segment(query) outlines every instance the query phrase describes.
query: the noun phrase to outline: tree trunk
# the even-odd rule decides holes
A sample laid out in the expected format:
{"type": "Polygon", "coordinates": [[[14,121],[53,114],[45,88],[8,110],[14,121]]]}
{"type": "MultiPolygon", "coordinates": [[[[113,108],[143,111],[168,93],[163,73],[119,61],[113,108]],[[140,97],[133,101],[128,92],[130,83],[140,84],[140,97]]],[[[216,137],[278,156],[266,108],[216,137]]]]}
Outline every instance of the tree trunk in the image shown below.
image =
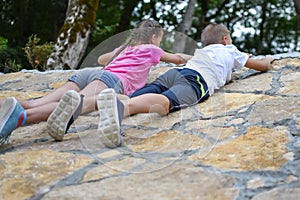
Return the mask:
{"type": "Polygon", "coordinates": [[[47,62],[47,69],[76,69],[78,66],[84,54],[89,41],[89,37],[94,23],[96,19],[96,15],[99,3],[100,0],[69,0],[67,12],[65,21],[61,29],[56,43],[54,52],[50,56],[47,62]]]}
{"type": "Polygon", "coordinates": [[[297,14],[300,15],[300,1],[298,0],[293,0],[294,2],[295,9],[297,14]]]}
{"type": "Polygon", "coordinates": [[[184,15],[183,21],[180,23],[176,33],[175,34],[175,42],[173,48],[173,52],[177,53],[179,52],[183,52],[191,54],[193,50],[188,51],[190,50],[185,51],[186,45],[186,44],[190,43],[188,41],[189,38],[187,36],[188,30],[190,30],[192,25],[193,18],[196,4],[196,0],[189,0],[188,6],[184,15]]]}
{"type": "Polygon", "coordinates": [[[300,0],[293,0],[295,8],[298,18],[298,23],[300,26],[300,0]]]}
{"type": "Polygon", "coordinates": [[[298,43],[299,39],[297,38],[299,38],[298,34],[299,36],[298,32],[299,34],[300,20],[300,0],[293,0],[296,13],[297,13],[298,25],[297,29],[296,30],[297,32],[295,36],[295,46],[294,50],[297,51],[298,43]]]}
{"type": "Polygon", "coordinates": [[[124,7],[122,11],[121,10],[121,15],[120,19],[119,24],[115,32],[115,34],[117,34],[121,32],[126,31],[129,29],[130,29],[130,24],[132,16],[132,12],[133,12],[135,7],[137,6],[140,1],[141,0],[127,0],[125,1],[124,2],[124,7]]]}

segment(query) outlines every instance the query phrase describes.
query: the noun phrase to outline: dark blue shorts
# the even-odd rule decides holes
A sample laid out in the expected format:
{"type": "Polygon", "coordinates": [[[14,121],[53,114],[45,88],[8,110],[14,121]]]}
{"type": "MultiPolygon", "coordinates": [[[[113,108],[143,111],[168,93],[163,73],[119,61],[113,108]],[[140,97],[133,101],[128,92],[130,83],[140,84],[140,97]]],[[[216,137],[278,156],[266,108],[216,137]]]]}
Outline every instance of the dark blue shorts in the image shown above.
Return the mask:
{"type": "Polygon", "coordinates": [[[129,96],[131,97],[138,96],[147,93],[154,93],[161,94],[165,96],[169,99],[170,103],[170,113],[181,109],[182,108],[189,107],[206,100],[209,96],[208,88],[206,83],[201,75],[196,71],[191,69],[185,68],[175,68],[168,71],[160,76],[153,82],[138,90],[129,96]]]}

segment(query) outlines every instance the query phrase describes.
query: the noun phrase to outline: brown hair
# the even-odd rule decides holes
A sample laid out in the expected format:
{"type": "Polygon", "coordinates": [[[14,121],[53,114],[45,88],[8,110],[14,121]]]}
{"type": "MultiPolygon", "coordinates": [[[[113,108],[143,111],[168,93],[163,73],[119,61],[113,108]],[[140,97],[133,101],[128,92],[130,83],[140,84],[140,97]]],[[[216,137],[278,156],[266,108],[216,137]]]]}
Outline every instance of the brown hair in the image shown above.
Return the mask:
{"type": "Polygon", "coordinates": [[[152,35],[156,35],[159,36],[163,34],[163,30],[162,27],[157,21],[153,20],[144,20],[140,22],[135,29],[131,30],[131,32],[128,39],[127,40],[119,49],[110,60],[107,64],[107,65],[123,51],[128,45],[133,46],[143,44],[150,44],[152,35]]]}
{"type": "Polygon", "coordinates": [[[157,21],[153,20],[144,20],[138,24],[136,28],[132,30],[130,35],[129,38],[128,44],[132,45],[132,46],[140,44],[149,44],[151,39],[151,36],[154,34],[158,36],[162,35],[163,31],[161,26],[157,21]]]}
{"type": "Polygon", "coordinates": [[[230,34],[230,31],[224,25],[220,24],[211,24],[207,26],[203,29],[201,36],[201,40],[203,48],[204,47],[211,44],[221,44],[222,38],[230,34]]]}

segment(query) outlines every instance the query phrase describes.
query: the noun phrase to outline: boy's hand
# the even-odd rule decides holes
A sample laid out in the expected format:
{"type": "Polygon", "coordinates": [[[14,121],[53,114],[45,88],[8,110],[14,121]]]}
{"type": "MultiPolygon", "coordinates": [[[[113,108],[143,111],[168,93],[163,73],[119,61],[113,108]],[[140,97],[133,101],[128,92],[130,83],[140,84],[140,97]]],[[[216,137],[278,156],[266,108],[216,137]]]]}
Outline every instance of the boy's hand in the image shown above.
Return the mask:
{"type": "Polygon", "coordinates": [[[268,70],[273,70],[276,69],[272,66],[272,62],[274,61],[274,58],[270,56],[268,56],[264,58],[265,62],[267,62],[268,66],[268,70]]]}
{"type": "Polygon", "coordinates": [[[274,59],[273,57],[269,56],[265,57],[256,59],[258,58],[248,58],[247,62],[246,62],[245,66],[251,69],[257,70],[260,71],[265,71],[269,70],[274,69],[272,65],[273,64],[271,64],[274,59]]]}

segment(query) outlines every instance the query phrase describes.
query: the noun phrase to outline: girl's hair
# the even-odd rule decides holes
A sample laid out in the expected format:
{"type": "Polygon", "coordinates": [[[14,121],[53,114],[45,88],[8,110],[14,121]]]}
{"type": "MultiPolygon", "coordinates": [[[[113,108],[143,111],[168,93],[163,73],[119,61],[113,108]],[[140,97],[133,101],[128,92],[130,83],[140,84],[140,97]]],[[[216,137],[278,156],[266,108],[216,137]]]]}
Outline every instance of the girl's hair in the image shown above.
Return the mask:
{"type": "Polygon", "coordinates": [[[157,21],[153,20],[143,20],[138,24],[136,28],[132,30],[127,40],[118,50],[110,60],[107,64],[107,65],[123,51],[128,45],[133,46],[143,44],[150,44],[152,35],[156,34],[154,35],[160,36],[163,34],[163,30],[162,27],[157,21]]]}
{"type": "Polygon", "coordinates": [[[138,24],[136,28],[132,30],[127,42],[126,41],[125,45],[129,45],[133,46],[141,44],[147,44],[151,43],[151,38],[154,34],[158,36],[162,35],[163,31],[161,26],[157,21],[153,20],[144,20],[138,24]]]}
{"type": "Polygon", "coordinates": [[[204,47],[211,44],[220,44],[222,40],[223,37],[229,35],[230,33],[230,32],[224,25],[220,24],[211,24],[207,26],[203,29],[201,36],[201,40],[203,48],[204,47]]]}

